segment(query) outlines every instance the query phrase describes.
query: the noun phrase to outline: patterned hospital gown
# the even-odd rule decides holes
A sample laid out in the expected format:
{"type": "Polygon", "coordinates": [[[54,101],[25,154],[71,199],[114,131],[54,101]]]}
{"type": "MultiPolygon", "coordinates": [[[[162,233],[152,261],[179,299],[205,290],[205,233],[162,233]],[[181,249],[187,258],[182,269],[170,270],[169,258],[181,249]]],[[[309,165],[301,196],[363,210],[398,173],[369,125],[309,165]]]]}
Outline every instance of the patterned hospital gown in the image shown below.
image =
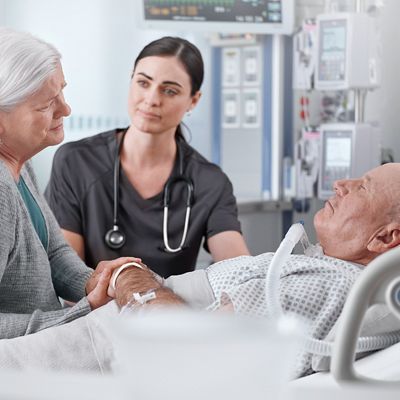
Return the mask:
{"type": "MultiPolygon", "coordinates": [[[[303,255],[292,255],[282,268],[280,279],[280,300],[284,310],[302,316],[310,323],[311,334],[314,338],[321,339],[325,338],[338,318],[341,312],[350,289],[362,270],[362,267],[351,263],[327,256],[311,257],[303,255]]],[[[267,310],[265,292],[265,277],[274,253],[266,253],[255,257],[244,256],[214,264],[207,269],[208,278],[215,295],[216,301],[207,309],[216,311],[224,302],[227,296],[232,303],[236,313],[249,315],[257,317],[267,317],[267,310]]],[[[312,373],[311,365],[312,355],[306,352],[299,354],[294,374],[295,377],[306,375],[312,373]]]]}

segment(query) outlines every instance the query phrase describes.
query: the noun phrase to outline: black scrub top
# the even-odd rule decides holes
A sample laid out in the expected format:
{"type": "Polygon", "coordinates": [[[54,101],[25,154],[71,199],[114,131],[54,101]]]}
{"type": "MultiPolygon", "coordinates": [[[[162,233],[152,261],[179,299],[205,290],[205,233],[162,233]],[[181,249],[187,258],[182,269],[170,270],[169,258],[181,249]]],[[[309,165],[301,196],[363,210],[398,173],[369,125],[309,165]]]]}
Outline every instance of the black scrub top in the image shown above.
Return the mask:
{"type": "MultiPolygon", "coordinates": [[[[85,243],[85,256],[87,265],[95,269],[99,261],[114,259],[121,256],[131,256],[140,257],[142,261],[163,277],[184,273],[194,269],[202,240],[224,231],[240,231],[240,224],[237,217],[237,207],[231,183],[219,167],[209,162],[185,142],[181,141],[177,151],[182,151],[183,174],[193,180],[194,198],[186,241],[182,250],[176,253],[165,252],[163,238],[163,192],[144,200],[131,184],[121,167],[118,211],[119,229],[126,234],[126,242],[122,248],[115,250],[108,248],[104,241],[105,233],[113,227],[113,175],[117,133],[124,130],[117,129],[77,141],[64,144],[57,151],[54,157],[51,177],[45,192],[45,196],[59,223],[61,228],[83,235],[85,243]]],[[[168,231],[169,247],[176,248],[180,243],[183,231],[186,209],[187,189],[185,183],[179,182],[171,188],[171,199],[168,214],[168,231]]],[[[179,175],[179,156],[170,177],[179,175]]]]}

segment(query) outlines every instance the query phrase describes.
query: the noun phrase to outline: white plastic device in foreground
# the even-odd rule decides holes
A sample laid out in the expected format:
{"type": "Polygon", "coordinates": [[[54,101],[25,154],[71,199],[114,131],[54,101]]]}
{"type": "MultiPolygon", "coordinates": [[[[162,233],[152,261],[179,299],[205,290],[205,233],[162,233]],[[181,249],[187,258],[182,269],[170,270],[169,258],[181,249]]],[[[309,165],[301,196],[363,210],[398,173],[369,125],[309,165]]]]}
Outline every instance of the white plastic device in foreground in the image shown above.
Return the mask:
{"type": "Polygon", "coordinates": [[[180,309],[164,309],[150,311],[139,316],[133,315],[115,320],[111,325],[117,365],[121,375],[125,376],[125,389],[130,398],[142,399],[146,398],[181,399],[201,400],[222,398],[231,400],[277,398],[277,394],[288,380],[299,345],[301,328],[290,320],[276,324],[260,319],[251,318],[224,312],[197,312],[180,309]]]}

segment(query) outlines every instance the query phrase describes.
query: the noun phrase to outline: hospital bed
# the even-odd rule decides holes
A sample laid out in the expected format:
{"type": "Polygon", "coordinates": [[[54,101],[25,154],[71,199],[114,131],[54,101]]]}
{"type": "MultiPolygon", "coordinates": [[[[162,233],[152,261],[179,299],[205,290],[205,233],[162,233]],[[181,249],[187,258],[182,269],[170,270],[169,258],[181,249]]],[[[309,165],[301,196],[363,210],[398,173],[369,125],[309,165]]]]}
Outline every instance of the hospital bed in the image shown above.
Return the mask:
{"type": "Polygon", "coordinates": [[[396,317],[400,319],[400,247],[397,247],[372,261],[353,286],[339,320],[331,364],[331,373],[322,372],[302,378],[290,383],[290,391],[300,389],[300,394],[304,390],[311,389],[314,394],[320,390],[339,393],[343,396],[348,393],[349,400],[351,393],[362,395],[369,398],[383,392],[386,398],[399,393],[400,387],[400,342],[394,345],[354,362],[356,345],[363,321],[364,316],[370,307],[385,304],[396,317]]]}
{"type": "MultiPolygon", "coordinates": [[[[319,399],[323,396],[324,400],[336,399],[351,400],[356,397],[365,400],[376,399],[379,395],[387,400],[398,399],[400,387],[400,343],[353,362],[356,341],[359,334],[364,315],[368,308],[376,304],[386,304],[396,316],[400,317],[400,248],[396,248],[379,257],[369,265],[354,285],[339,320],[331,366],[332,373],[321,372],[296,380],[284,385],[272,396],[268,393],[259,393],[251,398],[271,398],[285,400],[308,400],[319,399]]],[[[157,376],[152,377],[154,384],[148,388],[148,393],[144,393],[140,396],[134,396],[123,390],[125,384],[123,376],[102,376],[46,373],[35,371],[31,373],[1,372],[0,398],[20,400],[53,399],[55,395],[59,399],[112,400],[135,399],[152,399],[158,397],[154,391],[157,384],[157,376]]],[[[164,390],[162,398],[178,400],[180,398],[164,390]]],[[[186,393],[185,398],[193,398],[193,393],[186,393]]],[[[236,400],[236,396],[230,396],[228,400],[236,400]]],[[[148,368],[143,374],[151,372],[148,368]]]]}

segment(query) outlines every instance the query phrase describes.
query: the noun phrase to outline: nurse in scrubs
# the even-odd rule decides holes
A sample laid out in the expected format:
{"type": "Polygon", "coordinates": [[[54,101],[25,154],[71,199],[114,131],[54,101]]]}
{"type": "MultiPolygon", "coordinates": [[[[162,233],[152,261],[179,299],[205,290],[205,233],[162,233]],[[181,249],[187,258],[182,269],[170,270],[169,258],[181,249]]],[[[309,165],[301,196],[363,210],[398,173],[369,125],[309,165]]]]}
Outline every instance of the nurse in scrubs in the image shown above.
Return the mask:
{"type": "Polygon", "coordinates": [[[164,277],[184,273],[194,269],[203,238],[205,249],[210,252],[214,261],[250,254],[241,233],[236,204],[231,182],[218,166],[209,162],[185,141],[181,123],[184,116],[195,108],[201,97],[200,89],[203,79],[203,59],[197,47],[182,38],[164,37],[150,43],[141,51],[134,64],[129,91],[128,110],[131,123],[128,128],[119,128],[61,146],[54,157],[51,179],[46,190],[46,197],[60,225],[67,240],[85,262],[94,268],[100,260],[133,254],[156,268],[156,272],[164,277]]]}

